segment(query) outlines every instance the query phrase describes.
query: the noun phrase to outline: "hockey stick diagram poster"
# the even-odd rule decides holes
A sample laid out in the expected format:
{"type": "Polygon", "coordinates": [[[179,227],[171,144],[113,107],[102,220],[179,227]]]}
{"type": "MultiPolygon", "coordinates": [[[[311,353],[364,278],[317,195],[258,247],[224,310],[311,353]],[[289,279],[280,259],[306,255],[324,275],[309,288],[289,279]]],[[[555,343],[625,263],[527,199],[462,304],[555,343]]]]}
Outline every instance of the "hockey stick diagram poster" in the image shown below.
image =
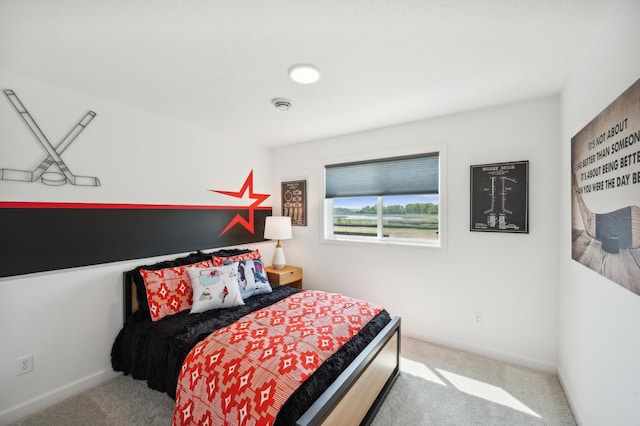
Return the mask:
{"type": "Polygon", "coordinates": [[[517,162],[499,163],[471,166],[471,206],[470,231],[516,233],[528,233],[528,161],[519,161],[517,162]]]}
{"type": "Polygon", "coordinates": [[[572,258],[582,264],[635,293],[640,294],[640,79],[633,84],[573,137],[571,143],[572,237],[572,258]]]}

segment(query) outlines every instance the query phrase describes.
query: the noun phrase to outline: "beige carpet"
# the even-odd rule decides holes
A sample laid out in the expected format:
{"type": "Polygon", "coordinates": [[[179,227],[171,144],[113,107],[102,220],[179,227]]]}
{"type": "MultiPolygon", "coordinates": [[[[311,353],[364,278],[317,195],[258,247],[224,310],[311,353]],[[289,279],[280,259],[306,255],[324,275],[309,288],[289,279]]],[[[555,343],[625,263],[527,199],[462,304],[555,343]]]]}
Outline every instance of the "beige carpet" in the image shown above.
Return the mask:
{"type": "MultiPolygon", "coordinates": [[[[402,341],[402,356],[401,373],[373,422],[374,426],[407,425],[506,425],[572,425],[576,424],[558,380],[555,376],[422,342],[404,337],[402,341]]],[[[23,426],[46,425],[84,426],[89,425],[120,425],[124,426],[161,425],[166,426],[171,424],[173,400],[166,395],[149,389],[145,382],[133,380],[128,376],[121,376],[80,394],[50,408],[14,423],[23,426]]]]}
{"type": "Polygon", "coordinates": [[[556,376],[419,341],[403,337],[402,342],[401,376],[394,385],[373,422],[374,426],[403,425],[432,425],[436,426],[457,425],[490,425],[494,426],[537,425],[577,425],[559,382],[556,376]]]}

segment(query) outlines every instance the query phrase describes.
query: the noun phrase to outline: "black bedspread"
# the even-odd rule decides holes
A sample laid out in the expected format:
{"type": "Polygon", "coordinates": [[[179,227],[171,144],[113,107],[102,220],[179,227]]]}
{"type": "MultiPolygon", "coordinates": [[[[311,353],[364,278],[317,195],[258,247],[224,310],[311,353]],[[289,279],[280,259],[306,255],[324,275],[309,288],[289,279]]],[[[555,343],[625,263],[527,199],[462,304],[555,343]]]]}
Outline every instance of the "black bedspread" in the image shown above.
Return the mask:
{"type": "MultiPolygon", "coordinates": [[[[271,294],[251,297],[245,301],[245,305],[232,308],[213,310],[198,314],[190,314],[186,311],[153,322],[142,314],[137,313],[130,317],[118,335],[112,347],[111,358],[114,370],[130,374],[136,379],[147,380],[149,387],[166,393],[175,399],[176,387],[182,363],[193,346],[217,329],[229,325],[246,314],[272,304],[298,291],[287,286],[274,286],[271,294]]],[[[292,425],[366,346],[384,327],[390,320],[388,313],[384,311],[377,316],[356,336],[322,364],[316,372],[293,394],[282,408],[276,420],[276,425],[292,425]]]]}

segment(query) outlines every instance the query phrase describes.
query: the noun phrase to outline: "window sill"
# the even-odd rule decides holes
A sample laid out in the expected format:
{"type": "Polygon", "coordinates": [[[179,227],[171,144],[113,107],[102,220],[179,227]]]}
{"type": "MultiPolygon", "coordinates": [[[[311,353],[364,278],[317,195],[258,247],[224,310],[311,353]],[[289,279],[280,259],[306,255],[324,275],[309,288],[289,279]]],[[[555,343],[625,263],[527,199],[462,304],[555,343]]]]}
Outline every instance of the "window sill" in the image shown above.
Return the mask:
{"type": "Polygon", "coordinates": [[[409,247],[431,249],[442,249],[442,244],[440,240],[431,242],[417,242],[394,240],[383,240],[352,237],[354,238],[325,238],[323,237],[320,242],[325,244],[348,245],[361,245],[363,244],[367,245],[384,247],[385,246],[394,246],[409,247]]]}

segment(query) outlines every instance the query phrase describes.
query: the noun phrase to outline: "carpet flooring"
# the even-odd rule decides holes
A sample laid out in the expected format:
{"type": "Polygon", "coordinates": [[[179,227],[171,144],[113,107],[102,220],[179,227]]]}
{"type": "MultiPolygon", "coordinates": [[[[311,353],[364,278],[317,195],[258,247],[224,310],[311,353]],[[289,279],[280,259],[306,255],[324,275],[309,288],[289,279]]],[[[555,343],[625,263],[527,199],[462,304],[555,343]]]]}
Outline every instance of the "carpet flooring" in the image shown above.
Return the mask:
{"type": "MultiPolygon", "coordinates": [[[[403,337],[402,346],[401,373],[373,421],[373,426],[410,425],[440,426],[485,425],[499,426],[532,425],[577,425],[556,376],[403,337]]],[[[129,376],[120,376],[14,423],[15,426],[84,426],[89,425],[104,426],[167,426],[171,424],[173,409],[173,400],[165,394],[149,389],[145,382],[134,380],[129,376]]]]}

